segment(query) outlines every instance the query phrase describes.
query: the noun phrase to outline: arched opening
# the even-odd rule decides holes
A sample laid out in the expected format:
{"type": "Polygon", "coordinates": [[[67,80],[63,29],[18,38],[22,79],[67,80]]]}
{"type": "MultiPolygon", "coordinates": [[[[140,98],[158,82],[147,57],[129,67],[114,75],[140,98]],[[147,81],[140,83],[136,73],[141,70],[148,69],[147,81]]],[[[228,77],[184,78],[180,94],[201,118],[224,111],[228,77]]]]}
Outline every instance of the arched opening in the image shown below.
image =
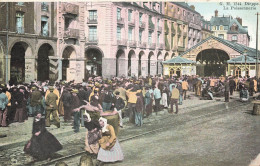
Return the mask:
{"type": "Polygon", "coordinates": [[[89,75],[102,76],[102,58],[103,56],[101,51],[97,48],[88,48],[85,52],[86,61],[85,62],[85,77],[86,79],[89,75]]]}
{"type": "Polygon", "coordinates": [[[138,76],[141,76],[146,73],[142,73],[142,69],[143,70],[142,68],[144,67],[142,64],[142,59],[144,55],[144,53],[142,50],[139,54],[138,59],[138,76]]]}
{"type": "Polygon", "coordinates": [[[201,76],[216,76],[218,77],[222,75],[226,75],[227,61],[228,60],[230,59],[228,55],[225,51],[217,49],[207,49],[202,51],[197,55],[196,59],[197,63],[196,68],[196,73],[201,76]]]}
{"type": "Polygon", "coordinates": [[[132,50],[131,50],[128,55],[128,76],[130,76],[134,75],[133,71],[134,67],[135,64],[131,61],[133,61],[133,58],[135,58],[135,52],[132,50]]]}
{"type": "MultiPolygon", "coordinates": [[[[50,63],[49,56],[54,56],[54,51],[51,45],[47,44],[43,44],[39,49],[38,53],[37,68],[37,80],[42,81],[49,80],[50,78],[50,63]]],[[[52,81],[54,81],[53,79],[52,81]]]]}
{"type": "Polygon", "coordinates": [[[123,71],[123,66],[121,66],[125,64],[121,62],[123,61],[125,56],[125,52],[121,49],[120,48],[117,52],[116,57],[116,76],[118,77],[123,75],[124,74],[123,71]]]}
{"type": "Polygon", "coordinates": [[[156,70],[154,69],[155,65],[155,56],[153,52],[150,52],[148,56],[148,75],[152,75],[156,73],[152,70],[156,70]]]}
{"type": "Polygon", "coordinates": [[[174,58],[175,57],[175,53],[172,53],[171,58],[174,58]]]}
{"type": "Polygon", "coordinates": [[[166,53],[165,52],[164,61],[169,60],[169,55],[170,54],[166,53]]]}
{"type": "Polygon", "coordinates": [[[68,78],[68,74],[69,74],[68,70],[70,69],[70,62],[69,58],[76,57],[76,53],[73,47],[69,46],[64,49],[62,57],[63,57],[62,64],[62,80],[67,80],[68,78]]]}
{"type": "Polygon", "coordinates": [[[18,42],[16,43],[15,43],[11,50],[11,54],[10,71],[10,80],[11,80],[16,83],[19,82],[17,83],[21,82],[20,83],[25,81],[25,55],[31,53],[31,49],[30,49],[28,44],[24,42],[18,42]]]}

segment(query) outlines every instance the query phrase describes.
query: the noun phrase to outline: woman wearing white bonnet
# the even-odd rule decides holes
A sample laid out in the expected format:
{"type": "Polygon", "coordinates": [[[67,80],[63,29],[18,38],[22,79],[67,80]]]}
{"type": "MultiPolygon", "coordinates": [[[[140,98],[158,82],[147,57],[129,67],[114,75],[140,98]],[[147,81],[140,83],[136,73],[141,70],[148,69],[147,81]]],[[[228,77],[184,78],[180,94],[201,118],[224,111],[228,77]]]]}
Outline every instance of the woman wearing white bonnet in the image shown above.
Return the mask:
{"type": "Polygon", "coordinates": [[[118,139],[116,137],[113,126],[108,124],[107,123],[107,119],[100,117],[99,122],[100,125],[102,129],[102,137],[99,141],[100,147],[98,154],[97,159],[102,162],[111,162],[122,161],[124,158],[118,139]]]}

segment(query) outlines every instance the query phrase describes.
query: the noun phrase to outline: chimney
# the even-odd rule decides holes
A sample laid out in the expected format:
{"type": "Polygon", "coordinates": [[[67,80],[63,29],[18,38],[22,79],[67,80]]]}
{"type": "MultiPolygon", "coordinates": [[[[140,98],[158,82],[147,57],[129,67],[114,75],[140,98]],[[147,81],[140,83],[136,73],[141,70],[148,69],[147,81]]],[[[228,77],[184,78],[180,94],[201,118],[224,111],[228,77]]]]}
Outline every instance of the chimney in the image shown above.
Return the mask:
{"type": "Polygon", "coordinates": [[[218,17],[218,10],[215,10],[215,17],[218,17]]]}
{"type": "Polygon", "coordinates": [[[242,27],[242,18],[238,17],[236,17],[237,21],[241,24],[242,27]]]}
{"type": "Polygon", "coordinates": [[[194,10],[195,10],[195,6],[193,5],[189,6],[194,10]]]}

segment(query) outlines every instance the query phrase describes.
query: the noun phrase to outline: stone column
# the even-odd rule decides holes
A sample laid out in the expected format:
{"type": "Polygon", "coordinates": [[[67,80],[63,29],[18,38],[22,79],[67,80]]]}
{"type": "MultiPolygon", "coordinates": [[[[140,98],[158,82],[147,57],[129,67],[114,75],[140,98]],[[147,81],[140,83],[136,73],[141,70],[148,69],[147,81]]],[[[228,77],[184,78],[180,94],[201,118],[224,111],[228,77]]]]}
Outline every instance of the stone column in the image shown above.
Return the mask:
{"type": "Polygon", "coordinates": [[[127,66],[128,62],[128,59],[120,59],[119,57],[118,62],[118,76],[120,77],[124,75],[125,76],[127,76],[127,72],[128,68],[127,69],[128,64],[127,66]]]}
{"type": "Polygon", "coordinates": [[[157,61],[156,60],[152,60],[151,58],[150,63],[150,75],[154,76],[155,75],[156,75],[157,61]]]}
{"type": "Polygon", "coordinates": [[[85,67],[84,65],[85,59],[77,59],[75,65],[76,66],[75,71],[76,73],[75,78],[75,82],[79,83],[83,81],[84,77],[85,67]]]}
{"type": "Polygon", "coordinates": [[[58,80],[62,80],[62,62],[63,58],[59,58],[58,61],[58,80]]]}
{"type": "Polygon", "coordinates": [[[143,77],[146,77],[148,74],[148,59],[141,59],[141,73],[143,77]]]}
{"type": "Polygon", "coordinates": [[[133,59],[132,57],[131,62],[131,76],[138,76],[138,59],[133,59]]]}
{"type": "Polygon", "coordinates": [[[29,83],[35,79],[37,78],[36,62],[36,60],[34,56],[25,56],[25,83],[29,83]]]}
{"type": "Polygon", "coordinates": [[[162,59],[158,59],[157,63],[158,67],[158,74],[163,74],[162,71],[163,70],[162,63],[163,60],[162,59]]]}
{"type": "Polygon", "coordinates": [[[51,82],[56,82],[54,81],[60,80],[59,77],[59,62],[60,58],[59,60],[58,57],[53,56],[49,56],[49,78],[51,82]]]}
{"type": "Polygon", "coordinates": [[[112,76],[116,76],[116,58],[102,58],[102,76],[105,78],[111,78],[112,76]]]}

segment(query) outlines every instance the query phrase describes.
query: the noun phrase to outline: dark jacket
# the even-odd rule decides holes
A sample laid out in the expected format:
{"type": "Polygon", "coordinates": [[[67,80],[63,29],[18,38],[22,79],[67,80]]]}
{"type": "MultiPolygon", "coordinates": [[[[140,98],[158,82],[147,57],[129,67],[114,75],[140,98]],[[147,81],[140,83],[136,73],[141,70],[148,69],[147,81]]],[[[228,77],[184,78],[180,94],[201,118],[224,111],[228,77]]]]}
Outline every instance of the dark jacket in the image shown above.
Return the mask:
{"type": "Polygon", "coordinates": [[[14,101],[15,102],[17,102],[16,107],[17,108],[23,108],[25,103],[24,94],[21,92],[19,91],[15,94],[14,98],[15,96],[14,101]]]}
{"type": "Polygon", "coordinates": [[[33,106],[40,105],[41,104],[42,96],[41,92],[37,90],[35,91],[34,91],[31,93],[30,106],[35,107],[33,106]]]}
{"type": "Polygon", "coordinates": [[[62,100],[64,108],[65,107],[70,107],[71,106],[72,96],[70,92],[68,91],[63,91],[63,93],[60,100],[62,100]]]}
{"type": "Polygon", "coordinates": [[[121,110],[125,107],[125,103],[121,97],[120,96],[117,100],[116,96],[113,101],[114,105],[114,106],[117,110],[121,110]]]}

